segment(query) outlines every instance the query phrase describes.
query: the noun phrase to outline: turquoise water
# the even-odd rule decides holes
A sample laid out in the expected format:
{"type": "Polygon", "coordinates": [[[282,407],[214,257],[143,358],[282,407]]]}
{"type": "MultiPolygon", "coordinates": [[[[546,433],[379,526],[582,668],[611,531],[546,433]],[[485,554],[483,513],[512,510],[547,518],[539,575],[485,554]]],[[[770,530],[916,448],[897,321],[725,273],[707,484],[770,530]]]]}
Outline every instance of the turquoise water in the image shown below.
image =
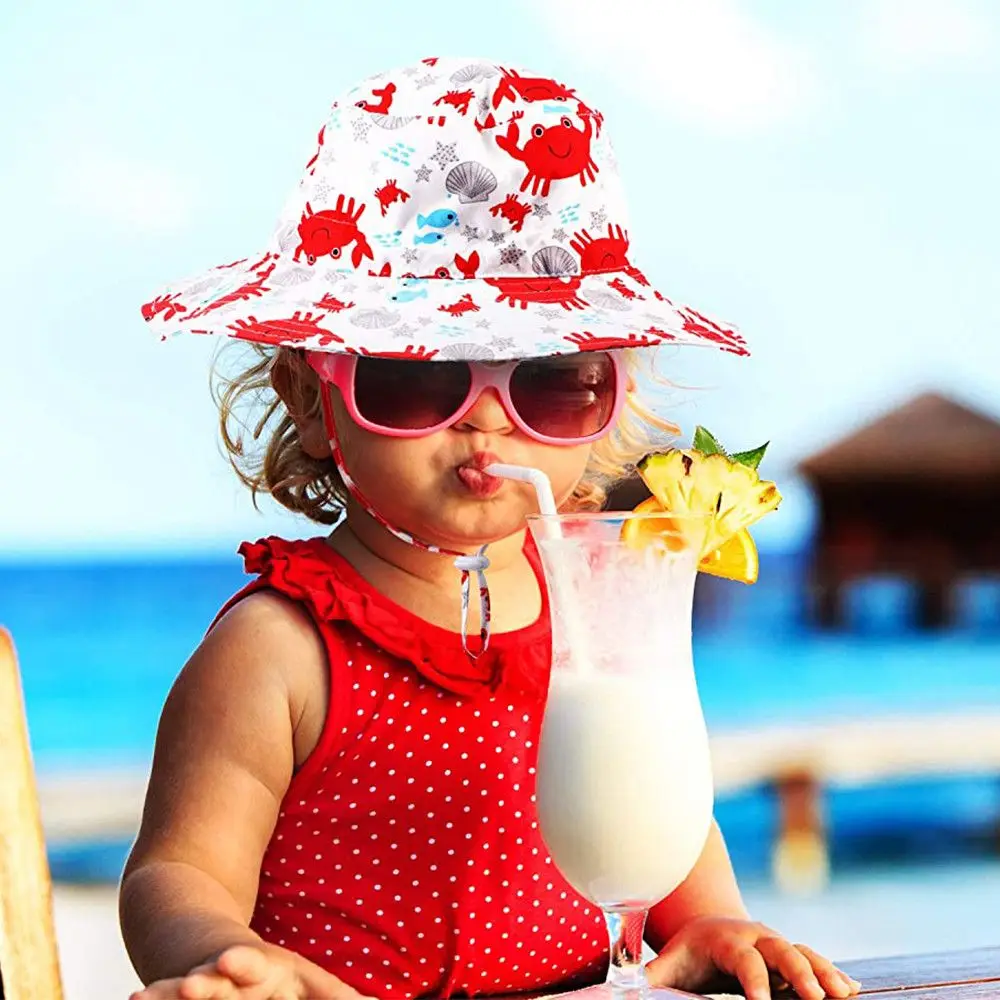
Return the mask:
{"type": "MultiPolygon", "coordinates": [[[[802,625],[801,565],[796,558],[765,559],[762,581],[752,588],[710,580],[700,588],[694,647],[706,719],[711,729],[904,713],[1000,706],[1000,627],[988,587],[968,591],[969,611],[956,629],[927,637],[909,629],[907,588],[889,580],[850,596],[854,633],[818,635],[802,625]]],[[[20,657],[33,750],[39,769],[148,762],[159,710],[174,677],[222,603],[244,582],[238,558],[217,561],[0,566],[0,622],[13,632],[20,657]]],[[[835,792],[829,797],[829,814],[835,834],[834,853],[845,865],[872,853],[961,851],[983,840],[1000,815],[1000,781],[958,777],[950,781],[902,782],[876,789],[835,792]]],[[[759,791],[721,799],[718,810],[738,867],[750,873],[765,864],[768,839],[774,823],[773,803],[759,791]]],[[[124,845],[104,845],[86,852],[53,845],[53,863],[105,874],[120,862],[124,845]]]]}

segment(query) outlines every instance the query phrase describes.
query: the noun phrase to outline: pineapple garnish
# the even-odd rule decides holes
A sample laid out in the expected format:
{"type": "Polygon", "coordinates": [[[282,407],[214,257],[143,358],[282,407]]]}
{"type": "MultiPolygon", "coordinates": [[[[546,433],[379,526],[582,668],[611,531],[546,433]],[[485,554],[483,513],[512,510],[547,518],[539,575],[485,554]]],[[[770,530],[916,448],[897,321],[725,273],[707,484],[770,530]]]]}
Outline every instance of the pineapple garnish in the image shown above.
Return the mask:
{"type": "MultiPolygon", "coordinates": [[[[757,470],[768,445],[729,455],[710,432],[699,425],[694,432],[693,447],[648,455],[638,463],[638,470],[652,496],[637,507],[634,512],[646,514],[694,513],[711,515],[698,568],[703,572],[751,584],[758,578],[759,561],[756,547],[748,528],[779,505],[781,496],[774,482],[761,479],[757,470]]],[[[623,538],[633,544],[644,545],[661,536],[668,526],[658,519],[628,519],[623,528],[623,538]]]]}

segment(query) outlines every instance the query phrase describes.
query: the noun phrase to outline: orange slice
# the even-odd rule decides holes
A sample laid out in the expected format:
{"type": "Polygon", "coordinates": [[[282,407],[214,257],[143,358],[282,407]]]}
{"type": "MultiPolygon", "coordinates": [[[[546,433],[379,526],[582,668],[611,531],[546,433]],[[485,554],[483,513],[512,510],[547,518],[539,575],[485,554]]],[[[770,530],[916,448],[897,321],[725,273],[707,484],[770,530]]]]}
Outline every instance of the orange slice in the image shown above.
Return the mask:
{"type": "Polygon", "coordinates": [[[756,545],[746,528],[732,536],[718,548],[703,557],[699,564],[699,570],[712,575],[752,585],[758,579],[759,561],[756,545]]]}

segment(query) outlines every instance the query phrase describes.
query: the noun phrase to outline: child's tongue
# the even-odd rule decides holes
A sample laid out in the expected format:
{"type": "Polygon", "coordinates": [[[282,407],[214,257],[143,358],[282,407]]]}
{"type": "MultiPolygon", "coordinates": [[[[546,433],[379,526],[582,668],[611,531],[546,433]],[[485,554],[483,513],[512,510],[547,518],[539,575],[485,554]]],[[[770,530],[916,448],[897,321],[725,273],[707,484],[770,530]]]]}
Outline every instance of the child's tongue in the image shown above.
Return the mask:
{"type": "Polygon", "coordinates": [[[480,452],[475,454],[456,467],[456,474],[458,479],[468,492],[477,497],[484,498],[494,495],[503,486],[504,481],[497,477],[489,475],[484,471],[486,467],[501,460],[495,455],[488,452],[480,452]]]}

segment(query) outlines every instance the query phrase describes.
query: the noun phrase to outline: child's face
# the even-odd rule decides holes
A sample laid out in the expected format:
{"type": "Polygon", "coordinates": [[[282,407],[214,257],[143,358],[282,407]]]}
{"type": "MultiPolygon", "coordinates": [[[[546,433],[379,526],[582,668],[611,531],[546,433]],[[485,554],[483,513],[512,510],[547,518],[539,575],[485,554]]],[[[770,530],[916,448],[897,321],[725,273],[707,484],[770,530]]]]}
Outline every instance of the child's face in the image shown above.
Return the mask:
{"type": "Polygon", "coordinates": [[[522,530],[527,515],[538,512],[532,488],[528,484],[495,480],[482,474],[481,468],[493,461],[538,468],[549,476],[557,505],[567,500],[582,477],[590,455],[591,444],[557,446],[539,443],[514,425],[494,390],[485,390],[464,417],[452,426],[423,437],[394,438],[364,430],[351,419],[337,390],[332,391],[334,418],[345,465],[360,491],[388,522],[429,542],[448,547],[469,547],[497,541],[522,530]]]}

